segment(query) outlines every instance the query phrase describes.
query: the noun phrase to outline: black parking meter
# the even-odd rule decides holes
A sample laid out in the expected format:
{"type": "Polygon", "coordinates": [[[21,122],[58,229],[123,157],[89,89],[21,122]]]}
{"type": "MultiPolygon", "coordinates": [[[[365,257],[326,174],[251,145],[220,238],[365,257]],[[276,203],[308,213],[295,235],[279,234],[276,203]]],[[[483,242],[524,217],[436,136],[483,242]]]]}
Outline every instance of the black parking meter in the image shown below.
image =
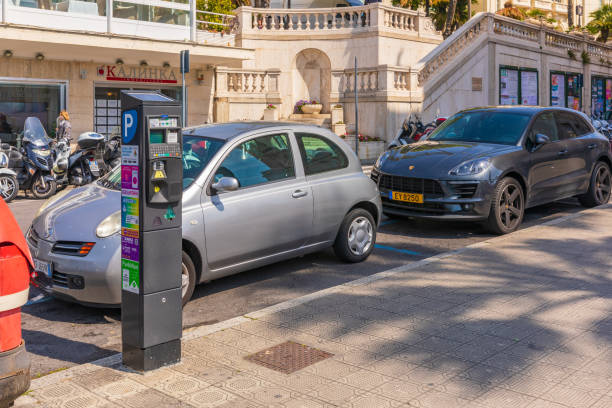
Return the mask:
{"type": "Polygon", "coordinates": [[[180,361],[182,324],[181,290],[182,234],[181,223],[182,165],[181,107],[179,102],[155,91],[121,91],[122,116],[121,205],[122,334],[123,363],[130,368],[141,371],[147,371],[180,361]]]}

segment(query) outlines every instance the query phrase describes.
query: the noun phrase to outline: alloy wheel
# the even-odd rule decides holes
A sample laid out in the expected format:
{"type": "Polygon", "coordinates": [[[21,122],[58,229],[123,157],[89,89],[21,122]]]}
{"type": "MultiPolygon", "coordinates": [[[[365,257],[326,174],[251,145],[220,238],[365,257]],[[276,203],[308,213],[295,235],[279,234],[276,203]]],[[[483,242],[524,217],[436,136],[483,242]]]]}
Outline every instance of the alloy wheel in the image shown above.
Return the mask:
{"type": "Polygon", "coordinates": [[[189,287],[189,272],[185,263],[182,263],[181,270],[181,294],[182,298],[184,298],[186,294],[189,287]]]}
{"type": "Polygon", "coordinates": [[[8,198],[12,197],[15,192],[17,188],[14,178],[10,177],[3,177],[1,178],[0,179],[0,195],[3,199],[7,200],[8,198]]]}
{"type": "Polygon", "coordinates": [[[353,220],[348,230],[348,246],[350,250],[354,255],[361,256],[369,250],[373,241],[373,227],[370,221],[366,217],[360,216],[353,220]]]}
{"type": "Polygon", "coordinates": [[[505,228],[512,230],[516,228],[521,219],[523,208],[523,196],[522,198],[520,187],[514,184],[508,184],[503,190],[500,196],[499,205],[499,217],[501,222],[505,228]]]}
{"type": "Polygon", "coordinates": [[[612,178],[610,172],[606,166],[601,166],[598,171],[595,178],[595,184],[596,182],[595,190],[595,194],[598,202],[602,204],[608,202],[609,200],[612,187],[612,178]]]}

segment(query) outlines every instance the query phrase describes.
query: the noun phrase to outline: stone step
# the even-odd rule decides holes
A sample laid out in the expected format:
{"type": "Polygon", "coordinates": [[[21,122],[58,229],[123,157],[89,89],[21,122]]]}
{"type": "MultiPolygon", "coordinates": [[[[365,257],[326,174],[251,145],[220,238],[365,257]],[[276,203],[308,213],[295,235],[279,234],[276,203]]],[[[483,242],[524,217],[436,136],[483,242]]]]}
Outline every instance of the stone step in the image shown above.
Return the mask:
{"type": "Polygon", "coordinates": [[[294,122],[313,125],[320,126],[328,128],[331,128],[331,119],[329,118],[302,118],[298,119],[294,118],[292,114],[288,120],[294,122]]]}
{"type": "Polygon", "coordinates": [[[330,119],[331,121],[331,114],[324,114],[320,113],[318,114],[291,114],[289,118],[291,120],[312,119],[330,119]]]}

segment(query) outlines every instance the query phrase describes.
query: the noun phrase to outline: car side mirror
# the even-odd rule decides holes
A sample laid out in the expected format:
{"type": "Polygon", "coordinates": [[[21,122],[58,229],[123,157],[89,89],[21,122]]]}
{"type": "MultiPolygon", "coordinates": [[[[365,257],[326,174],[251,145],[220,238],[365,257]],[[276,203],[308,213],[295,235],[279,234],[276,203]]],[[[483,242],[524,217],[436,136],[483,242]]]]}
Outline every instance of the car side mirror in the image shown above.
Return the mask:
{"type": "Polygon", "coordinates": [[[232,177],[222,177],[218,182],[214,183],[211,187],[215,193],[219,193],[232,191],[236,191],[239,187],[239,183],[237,179],[232,177]]]}
{"type": "Polygon", "coordinates": [[[535,135],[535,142],[536,146],[539,146],[545,144],[550,143],[550,138],[546,135],[539,133],[535,135]]]}

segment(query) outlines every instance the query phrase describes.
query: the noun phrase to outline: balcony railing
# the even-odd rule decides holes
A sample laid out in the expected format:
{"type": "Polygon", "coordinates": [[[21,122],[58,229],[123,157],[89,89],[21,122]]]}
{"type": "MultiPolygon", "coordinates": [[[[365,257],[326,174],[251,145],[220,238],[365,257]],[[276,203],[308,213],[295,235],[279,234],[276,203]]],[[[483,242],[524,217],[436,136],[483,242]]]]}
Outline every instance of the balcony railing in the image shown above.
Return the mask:
{"type": "Polygon", "coordinates": [[[80,31],[133,36],[165,40],[174,40],[225,44],[233,41],[233,35],[227,36],[234,28],[235,16],[196,10],[196,0],[32,0],[1,0],[0,15],[2,24],[9,24],[57,29],[68,31],[80,31]]]}

